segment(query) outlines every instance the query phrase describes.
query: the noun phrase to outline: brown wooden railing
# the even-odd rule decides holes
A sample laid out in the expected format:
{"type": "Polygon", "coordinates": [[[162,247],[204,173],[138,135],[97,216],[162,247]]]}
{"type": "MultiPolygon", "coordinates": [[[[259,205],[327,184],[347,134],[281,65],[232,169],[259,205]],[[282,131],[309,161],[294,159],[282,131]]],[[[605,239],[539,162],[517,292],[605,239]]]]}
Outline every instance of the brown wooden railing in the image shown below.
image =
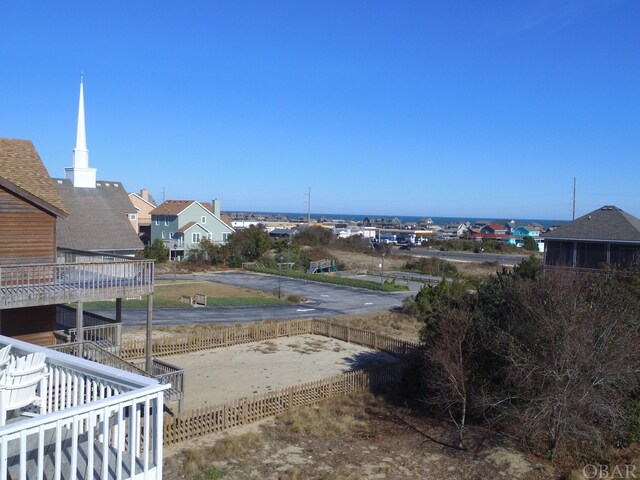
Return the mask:
{"type": "Polygon", "coordinates": [[[154,278],[154,260],[118,260],[109,262],[99,262],[51,264],[37,264],[0,266],[0,308],[12,308],[80,301],[102,300],[147,295],[153,292],[154,278]]]}

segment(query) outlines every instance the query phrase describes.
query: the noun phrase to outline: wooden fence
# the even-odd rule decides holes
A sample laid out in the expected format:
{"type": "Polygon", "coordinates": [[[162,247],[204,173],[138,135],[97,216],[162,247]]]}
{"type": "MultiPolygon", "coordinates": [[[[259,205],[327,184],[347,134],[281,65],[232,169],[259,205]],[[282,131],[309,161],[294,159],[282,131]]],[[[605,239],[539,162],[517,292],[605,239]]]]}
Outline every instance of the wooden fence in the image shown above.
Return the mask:
{"type": "Polygon", "coordinates": [[[243,398],[217,405],[197,409],[175,417],[164,417],[164,444],[169,445],[207,434],[222,431],[250,423],[300,407],[314,404],[326,399],[333,398],[364,390],[401,379],[407,365],[407,361],[400,361],[393,364],[348,373],[271,392],[243,398]]]}
{"type": "MultiPolygon", "coordinates": [[[[399,361],[388,365],[360,370],[263,394],[243,398],[222,404],[198,409],[173,417],[165,416],[164,431],[164,444],[169,445],[202,435],[220,431],[246,424],[296,408],[317,403],[325,399],[341,396],[375,387],[386,383],[400,381],[408,364],[407,356],[417,351],[417,344],[370,331],[319,319],[303,319],[221,327],[210,332],[153,339],[153,356],[175,355],[204,350],[305,334],[316,334],[368,347],[400,357],[399,361]]],[[[141,358],[145,356],[145,340],[124,342],[121,352],[124,358],[141,358]]]]}
{"type": "MultiPolygon", "coordinates": [[[[152,356],[163,356],[183,354],[197,351],[255,342],[278,338],[309,334],[315,334],[337,339],[382,351],[398,356],[403,356],[412,352],[418,347],[415,343],[409,342],[371,331],[319,319],[304,319],[298,320],[280,321],[238,325],[216,329],[209,332],[201,332],[183,335],[157,338],[153,339],[152,356]]],[[[145,358],[146,341],[142,340],[124,341],[121,351],[121,356],[128,359],[145,358]]]]}

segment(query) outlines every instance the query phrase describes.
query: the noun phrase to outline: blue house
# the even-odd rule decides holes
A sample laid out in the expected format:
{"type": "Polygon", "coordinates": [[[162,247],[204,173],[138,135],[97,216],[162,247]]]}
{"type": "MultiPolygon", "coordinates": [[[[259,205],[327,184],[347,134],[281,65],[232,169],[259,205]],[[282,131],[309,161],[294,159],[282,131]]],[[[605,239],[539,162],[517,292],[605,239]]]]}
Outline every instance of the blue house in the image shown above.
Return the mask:
{"type": "Polygon", "coordinates": [[[214,200],[212,204],[190,200],[167,200],[151,211],[151,241],[161,239],[169,250],[171,258],[183,258],[190,250],[197,249],[201,240],[206,239],[216,244],[226,244],[229,234],[234,233],[234,229],[220,218],[220,204],[218,200],[214,200]]]}

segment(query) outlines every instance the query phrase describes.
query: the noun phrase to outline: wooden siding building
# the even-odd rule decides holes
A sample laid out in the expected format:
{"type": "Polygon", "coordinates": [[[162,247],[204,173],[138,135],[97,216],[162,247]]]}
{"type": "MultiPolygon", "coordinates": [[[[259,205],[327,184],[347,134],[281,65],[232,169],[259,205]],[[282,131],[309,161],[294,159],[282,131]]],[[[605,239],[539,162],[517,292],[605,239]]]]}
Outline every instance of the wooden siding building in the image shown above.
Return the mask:
{"type": "Polygon", "coordinates": [[[544,262],[545,268],[567,268],[596,270],[609,266],[617,268],[625,268],[636,264],[640,258],[640,220],[619,208],[611,205],[606,205],[575,220],[559,227],[542,235],[545,243],[545,253],[544,262]]]}
{"type": "MultiPolygon", "coordinates": [[[[67,212],[32,142],[23,140],[1,138],[0,143],[0,265],[37,264],[56,262],[56,221],[58,217],[66,216],[67,212]]],[[[41,305],[25,309],[21,308],[0,310],[0,334],[42,343],[50,342],[55,326],[55,305],[41,305]]],[[[0,287],[6,287],[12,280],[8,278],[0,278],[0,287]]]]}
{"type": "MultiPolygon", "coordinates": [[[[76,303],[77,320],[76,325],[76,338],[87,339],[85,333],[93,334],[94,330],[84,330],[83,301],[116,299],[116,323],[121,320],[121,298],[147,295],[149,302],[148,314],[150,323],[154,282],[153,261],[100,256],[77,258],[76,253],[68,262],[65,255],[59,258],[56,233],[58,220],[67,216],[67,208],[32,143],[26,140],[0,139],[0,334],[47,346],[54,343],[54,333],[57,327],[57,304],[76,303]]],[[[124,217],[126,226],[135,239],[139,240],[124,217]]],[[[124,189],[120,189],[124,200],[130,203],[124,189]]]]}

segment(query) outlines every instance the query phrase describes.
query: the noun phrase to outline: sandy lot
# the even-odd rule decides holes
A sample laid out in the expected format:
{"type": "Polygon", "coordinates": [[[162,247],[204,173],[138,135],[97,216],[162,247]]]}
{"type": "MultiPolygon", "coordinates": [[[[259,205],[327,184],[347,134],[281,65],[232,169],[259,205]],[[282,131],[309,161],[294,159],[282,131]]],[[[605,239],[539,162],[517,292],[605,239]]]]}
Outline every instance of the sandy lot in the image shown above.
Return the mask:
{"type": "Polygon", "coordinates": [[[218,404],[238,398],[272,391],[294,385],[313,381],[359,369],[395,362],[397,358],[385,353],[337,340],[315,335],[302,335],[191,353],[161,358],[166,361],[185,369],[185,411],[205,406],[218,404]]]}

